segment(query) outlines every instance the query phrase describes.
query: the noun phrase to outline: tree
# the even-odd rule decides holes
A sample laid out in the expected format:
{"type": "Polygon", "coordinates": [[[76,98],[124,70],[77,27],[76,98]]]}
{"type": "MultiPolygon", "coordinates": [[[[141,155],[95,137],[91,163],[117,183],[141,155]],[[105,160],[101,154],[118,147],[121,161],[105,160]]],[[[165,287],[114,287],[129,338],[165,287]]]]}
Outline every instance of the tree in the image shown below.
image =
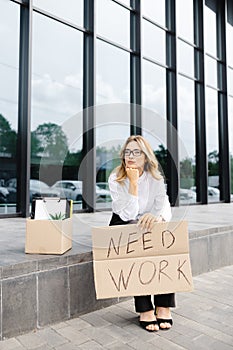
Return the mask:
{"type": "Polygon", "coordinates": [[[16,152],[16,149],[17,135],[15,131],[11,129],[11,127],[9,122],[1,113],[0,116],[0,152],[3,153],[7,153],[11,155],[12,157],[15,156],[16,152]]]}
{"type": "Polygon", "coordinates": [[[51,158],[57,160],[64,160],[68,151],[68,143],[67,138],[60,125],[52,123],[45,123],[38,126],[36,130],[32,134],[32,147],[33,147],[32,151],[38,155],[45,157],[51,158]]]}

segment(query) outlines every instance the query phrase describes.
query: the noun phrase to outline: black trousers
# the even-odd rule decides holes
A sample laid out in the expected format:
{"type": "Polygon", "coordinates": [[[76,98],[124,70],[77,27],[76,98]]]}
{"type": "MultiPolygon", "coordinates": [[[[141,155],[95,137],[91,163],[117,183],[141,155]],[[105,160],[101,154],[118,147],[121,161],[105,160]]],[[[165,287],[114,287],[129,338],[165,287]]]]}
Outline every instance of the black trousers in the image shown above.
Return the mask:
{"type": "MultiPolygon", "coordinates": [[[[170,293],[168,294],[164,294],[154,295],[154,305],[152,304],[151,295],[136,296],[134,297],[135,303],[135,308],[136,312],[144,312],[156,309],[156,307],[175,307],[175,295],[174,293],[170,293]]],[[[110,226],[117,225],[123,225],[136,223],[134,220],[124,221],[117,214],[113,213],[109,224],[110,226]]]]}

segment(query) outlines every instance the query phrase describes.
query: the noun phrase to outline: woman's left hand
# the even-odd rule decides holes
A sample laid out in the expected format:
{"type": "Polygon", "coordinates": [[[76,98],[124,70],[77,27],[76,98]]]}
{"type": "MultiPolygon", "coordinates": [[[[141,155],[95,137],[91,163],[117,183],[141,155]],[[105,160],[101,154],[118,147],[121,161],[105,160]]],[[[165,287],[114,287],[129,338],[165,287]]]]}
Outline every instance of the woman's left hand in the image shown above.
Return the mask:
{"type": "Polygon", "coordinates": [[[156,216],[150,213],[146,213],[139,218],[138,223],[138,227],[139,225],[141,229],[146,229],[151,230],[156,222],[162,222],[163,220],[164,219],[160,216],[156,216]]]}

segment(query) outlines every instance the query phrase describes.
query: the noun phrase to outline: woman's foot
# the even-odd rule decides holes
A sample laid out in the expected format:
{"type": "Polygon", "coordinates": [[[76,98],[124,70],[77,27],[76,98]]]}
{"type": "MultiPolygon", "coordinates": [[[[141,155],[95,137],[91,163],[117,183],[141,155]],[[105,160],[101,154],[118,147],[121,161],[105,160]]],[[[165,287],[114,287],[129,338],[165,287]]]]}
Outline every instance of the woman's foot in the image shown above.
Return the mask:
{"type": "Polygon", "coordinates": [[[140,325],[145,329],[151,332],[160,330],[159,329],[159,327],[157,323],[156,318],[154,314],[154,310],[152,310],[145,312],[141,312],[140,315],[140,325]]]}
{"type": "Polygon", "coordinates": [[[159,328],[164,330],[169,329],[171,328],[173,323],[171,315],[170,308],[161,307],[157,307],[156,310],[156,316],[158,321],[159,327],[159,328]],[[163,321],[164,319],[164,323],[163,321]]]}

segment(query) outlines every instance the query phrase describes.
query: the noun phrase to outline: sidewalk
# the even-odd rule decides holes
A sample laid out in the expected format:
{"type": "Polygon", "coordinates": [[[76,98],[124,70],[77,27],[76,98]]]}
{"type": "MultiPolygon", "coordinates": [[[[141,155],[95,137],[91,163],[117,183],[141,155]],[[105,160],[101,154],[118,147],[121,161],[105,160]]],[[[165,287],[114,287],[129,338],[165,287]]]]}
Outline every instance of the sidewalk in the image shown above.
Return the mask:
{"type": "Polygon", "coordinates": [[[21,350],[25,349],[44,350],[52,349],[57,350],[92,350],[105,349],[124,350],[141,349],[145,350],[158,349],[170,350],[175,349],[198,349],[227,350],[233,349],[233,266],[228,266],[211,272],[200,275],[194,278],[195,291],[191,293],[177,293],[177,306],[173,312],[174,325],[171,330],[154,333],[147,332],[139,327],[137,321],[137,316],[134,311],[133,298],[113,306],[87,314],[74,319],[44,328],[38,331],[23,335],[0,342],[0,350],[21,350]]]}

